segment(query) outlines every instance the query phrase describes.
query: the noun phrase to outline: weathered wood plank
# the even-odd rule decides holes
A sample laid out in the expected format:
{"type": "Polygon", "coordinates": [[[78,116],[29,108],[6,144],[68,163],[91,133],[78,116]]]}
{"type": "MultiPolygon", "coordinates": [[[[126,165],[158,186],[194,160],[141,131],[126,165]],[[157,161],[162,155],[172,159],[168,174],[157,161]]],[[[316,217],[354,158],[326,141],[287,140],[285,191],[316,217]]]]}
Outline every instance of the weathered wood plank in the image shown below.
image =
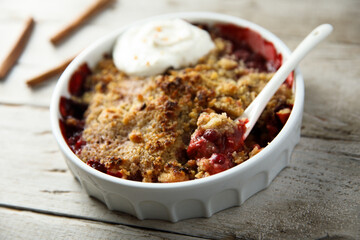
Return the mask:
{"type": "Polygon", "coordinates": [[[360,180],[360,154],[357,141],[337,140],[326,140],[303,137],[294,153],[290,167],[284,170],[266,190],[261,192],[253,197],[240,207],[230,209],[219,213],[208,219],[195,219],[183,221],[175,224],[149,220],[145,221],[140,221],[128,215],[109,211],[103,204],[87,196],[67,170],[65,163],[61,157],[49,129],[47,109],[21,106],[0,106],[0,112],[4,114],[0,121],[0,136],[7,136],[0,139],[1,150],[0,165],[0,174],[2,178],[0,182],[0,204],[24,207],[40,211],[44,210],[58,214],[66,214],[76,217],[151,228],[202,237],[213,238],[222,238],[232,236],[252,238],[291,238],[301,235],[307,238],[319,238],[327,235],[334,236],[343,236],[355,238],[360,224],[359,214],[360,194],[359,190],[360,180]],[[23,119],[33,119],[28,121],[23,121],[23,119]],[[22,119],[17,118],[21,113],[22,119]]]}
{"type": "MultiPolygon", "coordinates": [[[[35,229],[45,230],[49,228],[55,231],[57,238],[61,238],[61,228],[70,225],[70,234],[84,234],[84,238],[102,233],[109,238],[118,238],[126,234],[124,238],[171,238],[177,236],[131,229],[122,225],[141,227],[200,237],[220,239],[225,238],[256,239],[333,238],[360,239],[360,144],[360,106],[358,102],[360,67],[360,0],[339,1],[335,0],[302,1],[230,0],[160,0],[154,1],[122,0],[93,20],[59,48],[54,48],[48,41],[49,36],[68,22],[85,6],[91,4],[92,0],[36,1],[4,0],[0,2],[0,62],[6,53],[27,15],[33,15],[37,23],[33,36],[26,50],[16,66],[5,81],[0,82],[0,205],[44,213],[67,216],[59,217],[0,208],[0,239],[9,238],[3,235],[2,227],[9,226],[12,230],[4,233],[17,234],[16,226],[30,226],[35,229]],[[131,21],[157,14],[189,10],[215,11],[245,18],[265,27],[279,36],[292,50],[312,28],[326,21],[334,25],[335,31],[325,42],[320,44],[300,65],[305,80],[306,94],[301,142],[295,149],[290,166],[283,171],[267,189],[255,195],[241,206],[223,211],[208,219],[191,219],[174,224],[150,220],[140,221],[128,215],[109,211],[102,203],[87,196],[68,171],[51,134],[48,109],[49,101],[56,79],[43,87],[35,90],[28,89],[24,83],[26,78],[51,67],[84,48],[99,37],[131,21]]],[[[14,236],[22,239],[28,237],[32,239],[37,236],[35,230],[30,230],[14,236]]],[[[50,235],[36,237],[48,239],[50,235]]]]}
{"type": "Polygon", "coordinates": [[[359,124],[360,114],[360,106],[357,102],[360,86],[359,81],[360,73],[359,68],[354,66],[360,66],[360,49],[351,45],[345,45],[323,44],[321,51],[315,50],[300,66],[304,76],[305,88],[304,122],[302,132],[303,136],[314,137],[360,141],[360,131],[359,124]],[[336,54],[332,55],[331,52],[336,48],[336,54]]]}
{"type": "Polygon", "coordinates": [[[141,239],[183,239],[194,240],[199,238],[163,232],[154,231],[146,229],[136,228],[115,224],[111,224],[85,220],[81,220],[63,217],[61,216],[53,216],[26,211],[22,211],[4,208],[0,208],[0,239],[5,240],[13,240],[15,239],[28,240],[39,239],[37,240],[66,239],[141,239]]]}

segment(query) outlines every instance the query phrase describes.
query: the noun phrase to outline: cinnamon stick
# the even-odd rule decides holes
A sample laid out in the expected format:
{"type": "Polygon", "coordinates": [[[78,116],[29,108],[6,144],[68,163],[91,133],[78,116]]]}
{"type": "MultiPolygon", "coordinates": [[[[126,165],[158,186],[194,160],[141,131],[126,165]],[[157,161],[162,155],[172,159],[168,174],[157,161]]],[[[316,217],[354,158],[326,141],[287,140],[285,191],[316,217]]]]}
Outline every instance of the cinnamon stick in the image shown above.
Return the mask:
{"type": "Polygon", "coordinates": [[[30,17],[26,22],[25,27],[21,33],[21,34],[9,53],[0,66],[0,79],[4,78],[10,70],[13,67],[23,51],[27,43],[32,31],[34,25],[34,21],[32,17],[30,17]]]}
{"type": "Polygon", "coordinates": [[[62,73],[74,58],[70,58],[72,59],[69,59],[57,66],[45,72],[26,81],[26,84],[30,87],[34,87],[48,80],[52,77],[54,76],[62,73]]]}
{"type": "Polygon", "coordinates": [[[83,24],[92,17],[97,14],[101,11],[103,10],[113,2],[115,1],[113,0],[97,0],[97,2],[92,5],[83,13],[71,23],[63,29],[50,38],[50,40],[54,45],[58,45],[61,42],[66,38],[68,37],[83,24]]]}

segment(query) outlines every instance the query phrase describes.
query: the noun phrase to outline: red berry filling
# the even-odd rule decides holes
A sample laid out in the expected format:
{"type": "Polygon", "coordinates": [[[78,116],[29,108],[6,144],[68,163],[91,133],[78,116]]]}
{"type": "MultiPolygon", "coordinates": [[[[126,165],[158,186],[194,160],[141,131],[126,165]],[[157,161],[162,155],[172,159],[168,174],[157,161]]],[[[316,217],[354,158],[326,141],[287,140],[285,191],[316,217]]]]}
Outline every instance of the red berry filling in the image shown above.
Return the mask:
{"type": "Polygon", "coordinates": [[[70,82],[69,80],[69,85],[68,89],[71,94],[75,96],[80,96],[84,93],[85,89],[85,84],[84,86],[85,80],[90,74],[91,76],[91,71],[87,64],[85,63],[84,63],[75,71],[71,77],[70,82]]]}
{"type": "Polygon", "coordinates": [[[85,163],[89,166],[99,171],[107,174],[113,176],[120,178],[124,177],[123,176],[123,174],[119,171],[109,170],[103,163],[93,160],[89,160],[85,163]]]}
{"type": "Polygon", "coordinates": [[[107,173],[107,169],[104,164],[101,163],[97,161],[93,160],[90,160],[85,163],[95,169],[104,173],[107,173]]]}
{"type": "Polygon", "coordinates": [[[122,178],[123,176],[124,175],[120,172],[119,171],[115,172],[107,170],[107,172],[106,173],[112,176],[119,177],[117,178],[122,178]]]}
{"type": "Polygon", "coordinates": [[[232,159],[229,155],[215,153],[211,155],[211,156],[209,159],[210,166],[211,166],[208,170],[208,172],[212,175],[226,170],[234,166],[232,159]]]}
{"type": "Polygon", "coordinates": [[[88,106],[88,105],[77,102],[71,99],[65,98],[66,97],[61,97],[60,99],[59,110],[60,108],[60,113],[63,119],[66,119],[70,117],[81,120],[82,119],[83,119],[84,112],[85,112],[88,106]]]}
{"type": "MultiPolygon", "coordinates": [[[[222,37],[229,40],[233,43],[233,54],[237,60],[243,60],[246,66],[247,67],[256,69],[261,72],[274,72],[281,66],[282,62],[282,55],[279,53],[277,53],[275,46],[270,42],[262,38],[260,34],[248,28],[241,27],[231,24],[217,24],[216,26],[219,32],[218,34],[222,37]]],[[[286,82],[289,87],[291,87],[293,83],[293,73],[291,73],[287,79],[286,82]]]]}
{"type": "Polygon", "coordinates": [[[224,132],[222,135],[217,129],[206,129],[205,131],[197,130],[192,137],[188,146],[187,153],[190,159],[199,159],[208,158],[210,166],[208,171],[211,175],[225,170],[233,166],[231,154],[235,151],[238,151],[242,147],[244,143],[243,134],[245,133],[246,127],[245,128],[246,121],[240,120],[237,125],[233,132],[224,132]]]}
{"type": "MultiPolygon", "coordinates": [[[[79,154],[82,148],[86,143],[82,138],[82,132],[84,128],[84,114],[88,106],[89,105],[65,97],[60,98],[59,108],[62,119],[60,121],[60,126],[62,134],[66,141],[69,146],[75,154],[79,154]]],[[[69,92],[73,95],[80,96],[84,93],[85,89],[85,82],[86,78],[92,73],[86,63],[84,63],[79,67],[71,77],[69,84],[69,92]]]]}

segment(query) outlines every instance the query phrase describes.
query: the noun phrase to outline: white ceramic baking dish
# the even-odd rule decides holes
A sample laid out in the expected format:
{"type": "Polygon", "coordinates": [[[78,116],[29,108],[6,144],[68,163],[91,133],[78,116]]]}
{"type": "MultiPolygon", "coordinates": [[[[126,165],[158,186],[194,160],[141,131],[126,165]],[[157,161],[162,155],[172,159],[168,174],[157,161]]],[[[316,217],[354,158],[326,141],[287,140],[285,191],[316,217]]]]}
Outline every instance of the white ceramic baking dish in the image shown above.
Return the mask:
{"type": "MultiPolygon", "coordinates": [[[[105,203],[109,209],[124,212],[135,216],[140,219],[160,219],[174,222],[184,219],[199,217],[209,217],[217,212],[233,206],[238,206],[254,194],[267,187],[281,170],[287,166],[293,150],[300,138],[300,130],[302,118],[304,97],[304,84],[302,76],[299,70],[295,70],[295,82],[294,86],[295,100],[292,112],[286,124],[276,138],[258,154],[241,164],[223,172],[204,178],[190,181],[175,183],[145,183],[121,179],[103,173],[92,168],[84,163],[70,150],[61,133],[59,125],[60,114],[59,109],[59,101],[61,96],[69,97],[68,84],[71,75],[84,61],[93,68],[106,52],[111,52],[116,39],[130,24],[99,40],[85,50],[69,65],[60,78],[53,94],[50,107],[52,130],[62,153],[70,170],[79,181],[87,193],[105,203]]],[[[243,27],[247,27],[257,32],[265,39],[273,43],[278,52],[282,54],[284,61],[290,55],[290,51],[280,39],[267,30],[253,23],[236,17],[208,12],[190,12],[186,13],[177,13],[159,16],[151,19],[168,18],[182,18],[191,22],[216,23],[231,23],[243,27]]],[[[138,24],[150,20],[146,19],[132,24],[138,24]]]]}

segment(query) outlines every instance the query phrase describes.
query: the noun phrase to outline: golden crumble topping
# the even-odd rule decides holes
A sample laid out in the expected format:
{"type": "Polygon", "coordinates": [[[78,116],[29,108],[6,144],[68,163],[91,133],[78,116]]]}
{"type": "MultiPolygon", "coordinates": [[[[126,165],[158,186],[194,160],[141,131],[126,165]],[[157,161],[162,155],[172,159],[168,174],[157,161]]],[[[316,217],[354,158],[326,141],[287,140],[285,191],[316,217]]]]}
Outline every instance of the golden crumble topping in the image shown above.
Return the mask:
{"type": "MultiPolygon", "coordinates": [[[[247,68],[241,60],[237,60],[232,57],[231,43],[227,40],[220,38],[214,38],[216,48],[203,58],[194,66],[179,70],[169,69],[164,74],[145,78],[129,76],[117,70],[110,56],[105,57],[98,64],[86,81],[86,86],[89,91],[79,97],[72,97],[77,101],[88,104],[84,117],[85,123],[81,138],[84,143],[77,153],[80,159],[86,162],[97,162],[105,166],[109,174],[127,179],[148,182],[176,182],[205,177],[214,174],[208,169],[209,160],[190,158],[186,152],[190,142],[190,138],[199,125],[204,129],[215,127],[229,132],[234,124],[231,119],[238,118],[274,74],[260,72],[247,68]]],[[[291,109],[293,98],[291,89],[284,84],[278,91],[269,103],[256,126],[240,150],[232,153],[232,161],[231,166],[239,164],[257,153],[270,141],[274,138],[282,126],[276,114],[280,111],[288,113],[286,109],[291,109]]]]}

